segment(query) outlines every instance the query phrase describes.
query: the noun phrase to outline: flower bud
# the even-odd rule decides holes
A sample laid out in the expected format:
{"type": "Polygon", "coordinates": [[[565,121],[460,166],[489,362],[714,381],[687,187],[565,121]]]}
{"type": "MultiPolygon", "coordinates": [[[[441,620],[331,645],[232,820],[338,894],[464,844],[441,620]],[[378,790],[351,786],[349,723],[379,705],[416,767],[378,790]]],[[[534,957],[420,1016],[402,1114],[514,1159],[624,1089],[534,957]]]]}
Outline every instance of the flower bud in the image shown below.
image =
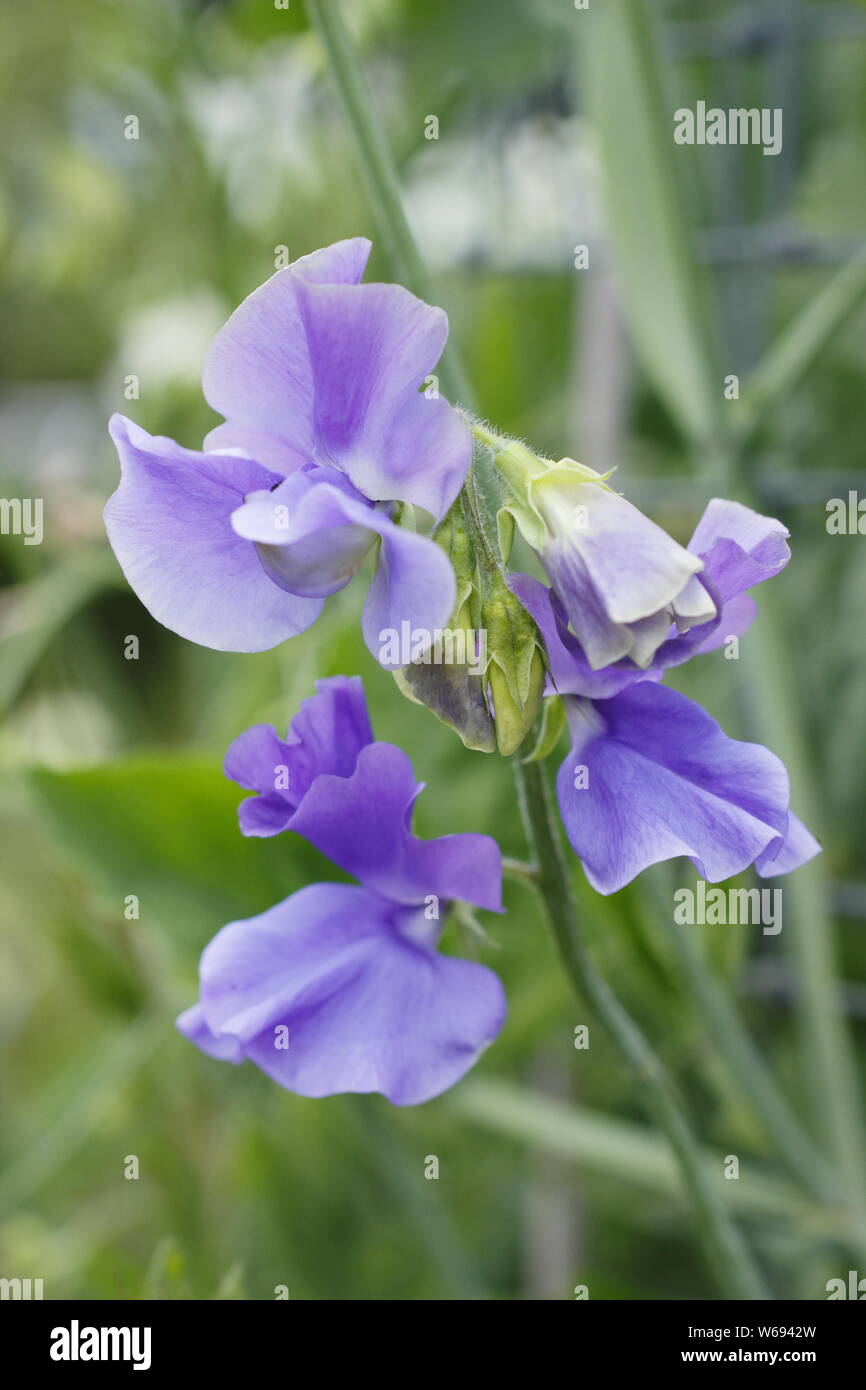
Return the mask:
{"type": "Polygon", "coordinates": [[[545,680],[545,668],[535,623],[508,586],[501,566],[466,503],[459,498],[433,537],[451,559],[457,585],[458,601],[448,629],[436,635],[424,655],[394,674],[400,689],[410,698],[427,706],[444,722],[456,730],[467,748],[510,755],[521,745],[538,712],[545,680]]]}
{"type": "Polygon", "coordinates": [[[537,552],[592,669],[598,670],[628,656],[638,667],[647,668],[674,623],[680,632],[709,621],[717,612],[712,597],[697,577],[704,564],[606,484],[605,477],[569,458],[554,462],[540,458],[517,441],[499,439],[484,430],[484,441],[511,494],[500,516],[500,534],[507,537],[515,522],[525,540],[537,552]]]}

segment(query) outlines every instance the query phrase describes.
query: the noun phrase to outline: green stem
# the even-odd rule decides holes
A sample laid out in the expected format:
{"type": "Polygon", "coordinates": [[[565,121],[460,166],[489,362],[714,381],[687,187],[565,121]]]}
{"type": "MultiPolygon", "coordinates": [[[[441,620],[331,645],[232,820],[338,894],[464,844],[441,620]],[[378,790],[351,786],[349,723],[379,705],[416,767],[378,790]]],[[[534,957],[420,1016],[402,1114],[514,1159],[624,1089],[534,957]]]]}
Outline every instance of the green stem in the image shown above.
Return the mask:
{"type": "Polygon", "coordinates": [[[527,836],[538,867],[538,887],[568,975],[578,997],[589,999],[642,1084],[642,1091],[652,1115],[665,1134],[677,1160],[698,1217],[707,1253],[723,1291],[731,1299],[762,1300],[770,1296],[739,1230],[729,1221],[719,1194],[705,1168],[700,1151],[671,1080],[644,1036],[594,966],[580,928],[571,882],[553,809],[544,766],[539,763],[521,764],[516,758],[513,763],[527,836]]]}
{"type": "MultiPolygon", "coordinates": [[[[433,301],[433,289],[427,268],[417,248],[404,211],[397,169],[373,101],[371,91],[358,61],[354,46],[345,25],[338,0],[305,0],[308,16],[324,47],[337,86],[349,127],[358,149],[360,170],[388,258],[402,280],[420,297],[429,302],[433,301]]],[[[449,341],[439,365],[439,377],[446,395],[467,404],[471,403],[471,391],[456,349],[449,341]]]]}

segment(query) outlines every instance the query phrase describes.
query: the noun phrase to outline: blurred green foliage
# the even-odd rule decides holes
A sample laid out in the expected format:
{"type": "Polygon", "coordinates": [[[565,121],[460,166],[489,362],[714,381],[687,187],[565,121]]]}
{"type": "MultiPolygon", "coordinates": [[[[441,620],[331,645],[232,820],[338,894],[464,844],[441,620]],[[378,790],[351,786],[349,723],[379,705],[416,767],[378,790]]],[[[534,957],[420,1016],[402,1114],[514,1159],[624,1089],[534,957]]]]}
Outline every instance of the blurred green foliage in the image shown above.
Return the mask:
{"type": "MultiPolygon", "coordinates": [[[[511,1008],[504,1034],[457,1091],[417,1110],[395,1111],[378,1097],[292,1098],[254,1071],[206,1060],[173,1031],[173,1017],[194,999],[198,953],[217,928],[335,871],[296,838],[245,842],[235,828],[236,791],[219,772],[225,745],[251,721],[286,724],[318,675],[363,673],[378,736],[406,747],[427,787],[417,809],[419,834],[486,830],[513,856],[525,855],[509,770],[502,760],[470,752],[373,665],[357,635],[358,590],[343,592],[312,631],[276,652],[240,657],[193,648],[156,625],[125,586],[103,536],[100,512],[117,474],[104,423],[114,409],[193,448],[215,420],[201,398],[197,372],[209,336],[238,301],[270,274],[280,245],[295,255],[374,228],[324,63],[299,3],[47,0],[0,13],[0,88],[5,116],[0,201],[2,494],[45,497],[45,543],[1,538],[0,1033],[3,1042],[0,1207],[0,1273],[44,1278],[48,1298],[270,1298],[281,1284],[297,1299],[569,1298],[579,1282],[596,1298],[711,1297],[676,1185],[647,1149],[635,1087],[598,1029],[589,1055],[573,1050],[574,1027],[588,1021],[571,998],[531,895],[510,884],[507,915],[484,923],[494,942],[482,955],[504,977],[511,1008]],[[586,1114],[586,1151],[530,1107],[544,1101],[586,1114]],[[440,1181],[423,1179],[428,1154],[440,1157],[440,1181]],[[140,637],[140,659],[124,660],[126,635],[140,637]],[[140,1157],[140,1181],[122,1175],[129,1154],[140,1157]],[[140,920],[123,917],[128,894],[140,897],[140,920]],[[123,396],[130,373],[140,378],[140,400],[123,396]],[[127,116],[138,117],[139,139],[124,138],[127,116]]],[[[608,236],[598,184],[634,166],[627,96],[613,104],[609,129],[586,72],[585,16],[553,1],[353,2],[348,8],[405,181],[409,209],[486,417],[545,451],[620,470],[616,481],[683,538],[705,498],[676,419],[677,398],[703,401],[674,365],[695,334],[744,379],[771,339],[827,280],[826,260],[861,240],[866,222],[866,26],[854,42],[813,36],[827,5],[653,5],[657,34],[645,55],[670,104],[785,104],[787,150],[777,165],[756,151],[702,151],[674,172],[688,196],[681,211],[713,262],[711,307],[694,308],[681,263],[653,256],[657,190],[647,169],[647,223],[624,226],[625,188],[608,236]],[[621,256],[620,292],[644,360],[658,338],[656,371],[617,338],[609,373],[626,381],[615,418],[618,457],[594,458],[584,375],[606,341],[592,287],[607,256],[621,256]],[[591,246],[593,277],[574,272],[574,244],[591,246]],[[427,114],[439,116],[440,141],[424,142],[427,114]],[[749,16],[765,28],[748,43],[749,16]]],[[[860,472],[866,413],[862,316],[827,344],[805,381],[767,419],[747,461],[749,491],[791,527],[794,560],[777,594],[791,638],[784,665],[806,736],[836,899],[855,920],[839,920],[847,1005],[859,1020],[864,1011],[866,880],[862,856],[866,573],[858,537],[827,538],[824,503],[860,472]]],[[[679,1078],[707,1147],[746,1155],[748,1169],[779,1196],[740,1203],[780,1297],[818,1297],[845,1259],[823,1214],[789,1203],[763,1132],[725,1076],[658,924],[648,877],[606,901],[575,870],[581,906],[598,961],[679,1078]]],[[[737,984],[754,1033],[795,1102],[804,1088],[785,953],[736,930],[710,941],[716,967],[737,984]]],[[[675,678],[734,734],[748,728],[729,666],[709,656],[675,678]]],[[[720,385],[709,379],[706,412],[723,408],[720,385]]],[[[371,275],[389,277],[375,251],[371,275]]]]}

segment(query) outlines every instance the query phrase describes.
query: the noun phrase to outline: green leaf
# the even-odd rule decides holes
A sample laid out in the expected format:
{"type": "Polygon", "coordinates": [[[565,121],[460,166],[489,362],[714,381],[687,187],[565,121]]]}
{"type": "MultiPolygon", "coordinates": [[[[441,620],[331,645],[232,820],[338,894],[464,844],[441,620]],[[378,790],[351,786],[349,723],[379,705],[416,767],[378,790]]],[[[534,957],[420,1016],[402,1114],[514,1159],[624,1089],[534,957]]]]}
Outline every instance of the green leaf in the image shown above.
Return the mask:
{"type": "MultiPolygon", "coordinates": [[[[632,1122],[613,1119],[582,1106],[567,1105],[505,1082],[466,1080],[448,1102],[469,1121],[528,1144],[533,1148],[582,1165],[590,1171],[681,1201],[686,1200],[684,1185],[675,1160],[666,1143],[648,1129],[632,1122]]],[[[702,1161],[724,1200],[733,1210],[749,1214],[791,1218],[812,1216],[816,1210],[787,1179],[751,1170],[735,1182],[723,1179],[723,1156],[704,1150],[702,1161]]]]}
{"type": "Polygon", "coordinates": [[[618,0],[594,7],[579,26],[589,112],[600,138],[608,232],[613,248],[624,314],[648,377],[685,434],[696,441],[707,440],[719,426],[722,399],[722,377],[717,374],[707,338],[707,290],[694,257],[678,166],[690,157],[689,149],[673,144],[673,112],[664,98],[660,58],[644,0],[618,0]]]}
{"type": "Polygon", "coordinates": [[[341,877],[314,850],[296,836],[284,835],[265,840],[244,838],[237,827],[237,806],[244,793],[223,776],[216,761],[155,756],[68,773],[38,770],[29,779],[38,806],[69,856],[75,856],[105,893],[116,897],[118,916],[122,920],[125,898],[134,893],[140,900],[140,925],[157,924],[174,939],[198,948],[227,921],[257,914],[310,881],[341,877]]]}

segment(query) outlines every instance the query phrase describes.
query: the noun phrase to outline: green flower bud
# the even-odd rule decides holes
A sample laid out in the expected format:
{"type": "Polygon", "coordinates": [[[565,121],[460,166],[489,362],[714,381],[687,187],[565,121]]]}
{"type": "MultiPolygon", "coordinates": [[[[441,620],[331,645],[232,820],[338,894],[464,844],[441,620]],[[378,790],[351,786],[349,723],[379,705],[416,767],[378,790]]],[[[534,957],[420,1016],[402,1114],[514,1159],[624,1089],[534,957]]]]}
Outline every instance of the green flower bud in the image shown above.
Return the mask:
{"type": "Polygon", "coordinates": [[[399,687],[408,698],[425,705],[458,733],[467,748],[510,755],[524,740],[539,710],[546,674],[538,633],[533,620],[508,588],[503,569],[475,502],[462,494],[434,534],[433,538],[449,555],[457,582],[457,604],[447,630],[437,636],[421,659],[394,673],[399,687]]]}

